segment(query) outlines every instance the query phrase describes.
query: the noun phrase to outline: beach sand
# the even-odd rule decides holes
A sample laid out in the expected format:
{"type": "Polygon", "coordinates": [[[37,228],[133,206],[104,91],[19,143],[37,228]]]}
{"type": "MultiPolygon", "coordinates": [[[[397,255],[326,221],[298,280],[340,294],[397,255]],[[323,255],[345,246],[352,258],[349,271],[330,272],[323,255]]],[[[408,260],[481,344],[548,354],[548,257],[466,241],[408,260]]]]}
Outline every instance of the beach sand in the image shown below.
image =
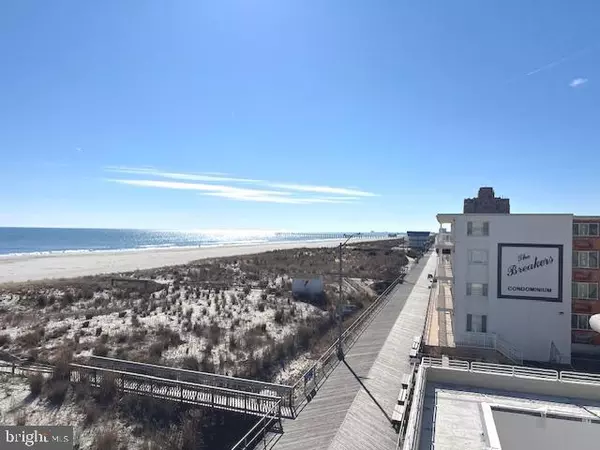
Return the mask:
{"type": "Polygon", "coordinates": [[[335,246],[339,244],[339,240],[329,240],[325,241],[297,242],[227,246],[219,247],[154,249],[123,251],[36,255],[0,256],[0,283],[15,282],[53,278],[65,278],[108,273],[125,272],[174,265],[185,264],[198,259],[233,256],[258,253],[274,250],[304,247],[314,247],[335,246]]]}

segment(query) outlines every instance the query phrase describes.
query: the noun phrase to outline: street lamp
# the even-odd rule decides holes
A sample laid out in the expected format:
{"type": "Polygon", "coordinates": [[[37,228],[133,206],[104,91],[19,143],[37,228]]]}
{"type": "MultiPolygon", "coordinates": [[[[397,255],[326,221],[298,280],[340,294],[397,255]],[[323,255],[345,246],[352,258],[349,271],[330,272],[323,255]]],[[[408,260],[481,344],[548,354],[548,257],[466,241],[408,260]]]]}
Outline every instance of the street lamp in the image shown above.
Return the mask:
{"type": "Polygon", "coordinates": [[[337,312],[338,330],[337,350],[337,354],[339,361],[344,359],[342,344],[343,322],[342,318],[343,296],[342,286],[343,282],[343,273],[342,269],[343,257],[342,251],[343,247],[347,244],[349,240],[353,238],[361,235],[361,233],[357,233],[350,235],[343,235],[343,237],[348,238],[344,242],[339,244],[339,296],[337,312]]]}

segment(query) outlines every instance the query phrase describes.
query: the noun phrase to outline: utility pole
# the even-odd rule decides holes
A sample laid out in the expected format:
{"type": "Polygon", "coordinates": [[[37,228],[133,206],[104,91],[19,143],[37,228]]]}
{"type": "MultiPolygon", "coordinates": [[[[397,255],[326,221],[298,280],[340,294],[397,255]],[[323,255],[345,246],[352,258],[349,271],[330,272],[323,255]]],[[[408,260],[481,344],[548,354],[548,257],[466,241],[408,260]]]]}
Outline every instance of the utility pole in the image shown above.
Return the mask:
{"type": "Polygon", "coordinates": [[[343,255],[342,250],[344,246],[348,243],[348,241],[354,237],[360,236],[361,233],[357,233],[349,236],[345,235],[342,236],[347,238],[344,242],[339,244],[339,295],[337,311],[338,330],[337,349],[337,355],[339,360],[343,360],[344,356],[342,343],[343,325],[343,293],[342,289],[343,283],[343,255]]]}

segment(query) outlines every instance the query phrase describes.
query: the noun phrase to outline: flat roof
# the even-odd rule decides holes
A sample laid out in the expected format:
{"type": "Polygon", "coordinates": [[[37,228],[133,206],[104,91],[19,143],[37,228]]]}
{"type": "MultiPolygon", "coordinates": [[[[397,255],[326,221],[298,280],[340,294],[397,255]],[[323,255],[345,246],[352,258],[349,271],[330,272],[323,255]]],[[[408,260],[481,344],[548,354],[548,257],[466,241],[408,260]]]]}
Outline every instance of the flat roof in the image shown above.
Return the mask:
{"type": "Polygon", "coordinates": [[[548,417],[538,414],[492,408],[492,416],[502,450],[538,449],[551,450],[563,450],[568,448],[581,449],[597,447],[596,443],[600,442],[600,423],[593,421],[586,422],[566,417],[548,417]]]}
{"type": "Polygon", "coordinates": [[[416,444],[420,450],[447,449],[475,450],[485,448],[492,450],[510,450],[536,448],[554,450],[569,448],[595,448],[600,441],[600,374],[596,374],[529,367],[453,360],[445,356],[441,358],[423,358],[417,373],[406,434],[404,436],[404,448],[412,448],[416,444]]]}
{"type": "Polygon", "coordinates": [[[502,450],[533,449],[537,448],[561,450],[567,448],[594,448],[594,443],[600,442],[600,425],[592,421],[598,420],[600,412],[600,402],[586,401],[581,406],[581,400],[556,397],[540,396],[515,392],[436,383],[426,383],[423,417],[419,450],[441,449],[479,450],[483,448],[494,448],[491,444],[494,438],[494,432],[502,450]],[[484,405],[491,405],[492,423],[484,415],[484,405]],[[550,412],[550,417],[542,417],[542,411],[550,412]]]}

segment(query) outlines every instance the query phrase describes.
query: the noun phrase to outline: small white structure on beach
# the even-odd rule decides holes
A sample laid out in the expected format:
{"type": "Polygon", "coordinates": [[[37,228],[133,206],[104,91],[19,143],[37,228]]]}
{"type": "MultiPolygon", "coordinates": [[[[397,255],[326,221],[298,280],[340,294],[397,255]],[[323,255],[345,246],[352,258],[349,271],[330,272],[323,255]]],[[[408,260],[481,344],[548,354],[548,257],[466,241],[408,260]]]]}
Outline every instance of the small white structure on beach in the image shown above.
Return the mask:
{"type": "Polygon", "coordinates": [[[297,276],[293,277],[292,286],[292,295],[300,297],[305,296],[310,297],[317,296],[323,294],[324,289],[323,276],[308,275],[306,276],[297,276]]]}

